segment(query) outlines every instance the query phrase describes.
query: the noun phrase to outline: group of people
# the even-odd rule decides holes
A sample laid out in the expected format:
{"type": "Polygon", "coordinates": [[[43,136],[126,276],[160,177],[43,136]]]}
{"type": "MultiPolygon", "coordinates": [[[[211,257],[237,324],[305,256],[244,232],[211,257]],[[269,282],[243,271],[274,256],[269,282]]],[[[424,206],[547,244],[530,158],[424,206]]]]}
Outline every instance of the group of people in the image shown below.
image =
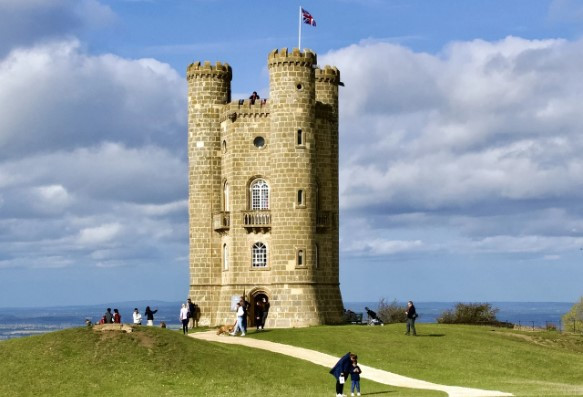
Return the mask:
{"type": "Polygon", "coordinates": [[[111,308],[107,308],[105,313],[99,322],[99,324],[121,323],[121,316],[119,313],[118,309],[113,309],[113,314],[111,310],[111,308]]]}
{"type": "MultiPolygon", "coordinates": [[[[245,336],[247,331],[247,323],[249,309],[251,305],[245,298],[246,297],[242,296],[237,304],[236,316],[236,322],[230,335],[234,336],[240,333],[240,336],[245,336]]],[[[255,312],[254,314],[256,329],[258,331],[264,330],[266,320],[268,316],[270,305],[266,298],[262,298],[256,301],[255,312]]]]}

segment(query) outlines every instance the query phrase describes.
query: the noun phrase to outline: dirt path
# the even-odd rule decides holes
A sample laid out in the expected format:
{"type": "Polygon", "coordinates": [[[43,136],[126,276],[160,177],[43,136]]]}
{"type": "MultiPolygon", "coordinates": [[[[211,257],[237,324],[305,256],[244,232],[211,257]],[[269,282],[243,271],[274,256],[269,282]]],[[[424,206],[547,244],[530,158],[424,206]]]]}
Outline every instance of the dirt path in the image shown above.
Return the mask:
{"type": "MultiPolygon", "coordinates": [[[[339,358],[334,356],[303,348],[267,341],[244,337],[218,336],[215,331],[209,331],[190,334],[189,336],[200,340],[230,344],[236,344],[254,348],[266,350],[304,360],[329,368],[335,365],[339,358]]],[[[491,397],[514,396],[510,393],[442,385],[428,382],[395,374],[390,372],[359,364],[363,371],[361,378],[392,386],[410,388],[441,391],[446,393],[451,397],[491,397]]]]}

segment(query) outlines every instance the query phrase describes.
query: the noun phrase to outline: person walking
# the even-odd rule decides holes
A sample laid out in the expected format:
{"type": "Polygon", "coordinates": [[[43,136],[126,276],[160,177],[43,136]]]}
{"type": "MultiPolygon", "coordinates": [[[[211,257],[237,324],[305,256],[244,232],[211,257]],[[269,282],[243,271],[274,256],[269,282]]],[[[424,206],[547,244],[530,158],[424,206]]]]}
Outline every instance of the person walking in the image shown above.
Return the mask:
{"type": "Polygon", "coordinates": [[[180,311],[179,318],[180,322],[181,320],[183,333],[185,335],[189,334],[188,333],[189,313],[187,306],[183,303],[180,311]]]}
{"type": "Polygon", "coordinates": [[[142,316],[139,312],[138,308],[135,308],[133,314],[133,324],[136,325],[141,325],[142,323],[142,316]]]}
{"type": "Polygon", "coordinates": [[[237,321],[234,330],[229,334],[233,336],[234,336],[239,332],[241,332],[241,336],[245,336],[245,330],[243,326],[243,318],[245,314],[245,312],[243,308],[243,304],[241,302],[237,303],[237,321]]]}
{"type": "Polygon", "coordinates": [[[343,390],[348,374],[351,372],[352,364],[356,357],[357,356],[349,352],[343,356],[329,372],[336,378],[336,397],[343,397],[343,390]]]}
{"type": "Polygon", "coordinates": [[[351,378],[351,396],[353,397],[355,388],[357,392],[357,396],[361,396],[360,389],[360,375],[362,372],[359,366],[358,365],[357,359],[358,359],[356,355],[354,357],[354,361],[352,362],[352,366],[350,374],[351,378]]]}
{"type": "Polygon", "coordinates": [[[152,311],[150,307],[148,305],[145,310],[145,313],[147,321],[147,326],[153,326],[154,324],[154,314],[157,313],[158,310],[157,309],[152,311]]]}
{"type": "Polygon", "coordinates": [[[411,330],[414,337],[416,334],[415,321],[418,316],[414,305],[412,301],[408,301],[406,313],[407,317],[406,335],[410,335],[411,330]]]}

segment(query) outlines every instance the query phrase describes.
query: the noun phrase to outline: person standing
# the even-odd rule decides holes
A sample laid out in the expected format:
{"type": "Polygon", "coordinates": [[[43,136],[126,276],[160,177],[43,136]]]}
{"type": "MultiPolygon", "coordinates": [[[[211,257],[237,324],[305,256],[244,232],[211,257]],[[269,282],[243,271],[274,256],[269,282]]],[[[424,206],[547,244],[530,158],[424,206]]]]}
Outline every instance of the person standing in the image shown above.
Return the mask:
{"type": "Polygon", "coordinates": [[[412,301],[408,301],[406,313],[407,317],[406,335],[410,335],[411,330],[414,337],[416,334],[415,321],[418,316],[414,305],[412,301]]]}
{"type": "Polygon", "coordinates": [[[133,314],[133,324],[136,325],[141,325],[142,323],[142,316],[139,312],[138,308],[135,308],[133,314]]]}
{"type": "Polygon", "coordinates": [[[196,316],[196,313],[197,309],[195,304],[192,302],[191,298],[188,298],[187,301],[189,316],[192,321],[191,329],[195,327],[196,316]]]}
{"type": "Polygon", "coordinates": [[[266,320],[268,316],[270,305],[269,301],[265,298],[263,298],[263,313],[261,321],[261,329],[264,330],[266,320]]]}
{"type": "Polygon", "coordinates": [[[356,388],[357,392],[357,396],[361,396],[360,389],[360,375],[362,372],[359,366],[358,365],[357,359],[358,359],[356,355],[354,357],[354,361],[352,362],[352,366],[350,374],[351,378],[351,396],[354,396],[354,391],[356,388]]]}
{"type": "Polygon", "coordinates": [[[148,305],[145,310],[145,313],[147,321],[147,326],[153,326],[154,324],[154,314],[157,313],[158,310],[157,309],[152,311],[150,307],[148,305]]]}
{"type": "Polygon", "coordinates": [[[183,333],[185,335],[189,334],[188,333],[189,313],[187,306],[183,303],[180,311],[179,318],[180,322],[181,320],[183,333]]]}
{"type": "Polygon", "coordinates": [[[105,323],[110,324],[108,323],[113,323],[113,316],[111,310],[111,308],[107,308],[106,312],[104,316],[104,319],[105,323]]]}
{"type": "Polygon", "coordinates": [[[349,352],[343,356],[329,372],[336,378],[336,393],[337,397],[343,397],[343,390],[346,379],[349,373],[351,372],[352,364],[356,357],[357,356],[349,352]]]}
{"type": "Polygon", "coordinates": [[[121,315],[119,313],[118,308],[114,309],[113,320],[114,323],[120,324],[121,322],[121,315]]]}
{"type": "Polygon", "coordinates": [[[263,311],[264,311],[263,307],[263,303],[260,299],[256,302],[255,313],[255,320],[256,330],[259,331],[262,329],[262,325],[263,311]]]}

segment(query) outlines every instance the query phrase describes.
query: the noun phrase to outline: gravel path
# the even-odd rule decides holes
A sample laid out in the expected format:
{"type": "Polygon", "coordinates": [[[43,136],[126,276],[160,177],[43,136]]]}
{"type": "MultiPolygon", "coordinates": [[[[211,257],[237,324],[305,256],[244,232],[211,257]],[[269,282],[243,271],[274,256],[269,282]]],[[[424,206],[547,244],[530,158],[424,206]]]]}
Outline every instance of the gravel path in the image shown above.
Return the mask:
{"type": "MultiPolygon", "coordinates": [[[[241,345],[253,348],[261,349],[282,354],[296,358],[301,359],[329,368],[333,367],[340,358],[334,356],[303,348],[251,338],[241,337],[235,337],[224,335],[216,335],[216,331],[209,331],[189,334],[190,337],[206,341],[241,345]]],[[[392,386],[410,388],[441,391],[446,393],[451,397],[486,397],[513,396],[511,393],[442,385],[403,376],[382,370],[363,365],[359,361],[359,365],[363,371],[361,378],[392,386]]]]}

